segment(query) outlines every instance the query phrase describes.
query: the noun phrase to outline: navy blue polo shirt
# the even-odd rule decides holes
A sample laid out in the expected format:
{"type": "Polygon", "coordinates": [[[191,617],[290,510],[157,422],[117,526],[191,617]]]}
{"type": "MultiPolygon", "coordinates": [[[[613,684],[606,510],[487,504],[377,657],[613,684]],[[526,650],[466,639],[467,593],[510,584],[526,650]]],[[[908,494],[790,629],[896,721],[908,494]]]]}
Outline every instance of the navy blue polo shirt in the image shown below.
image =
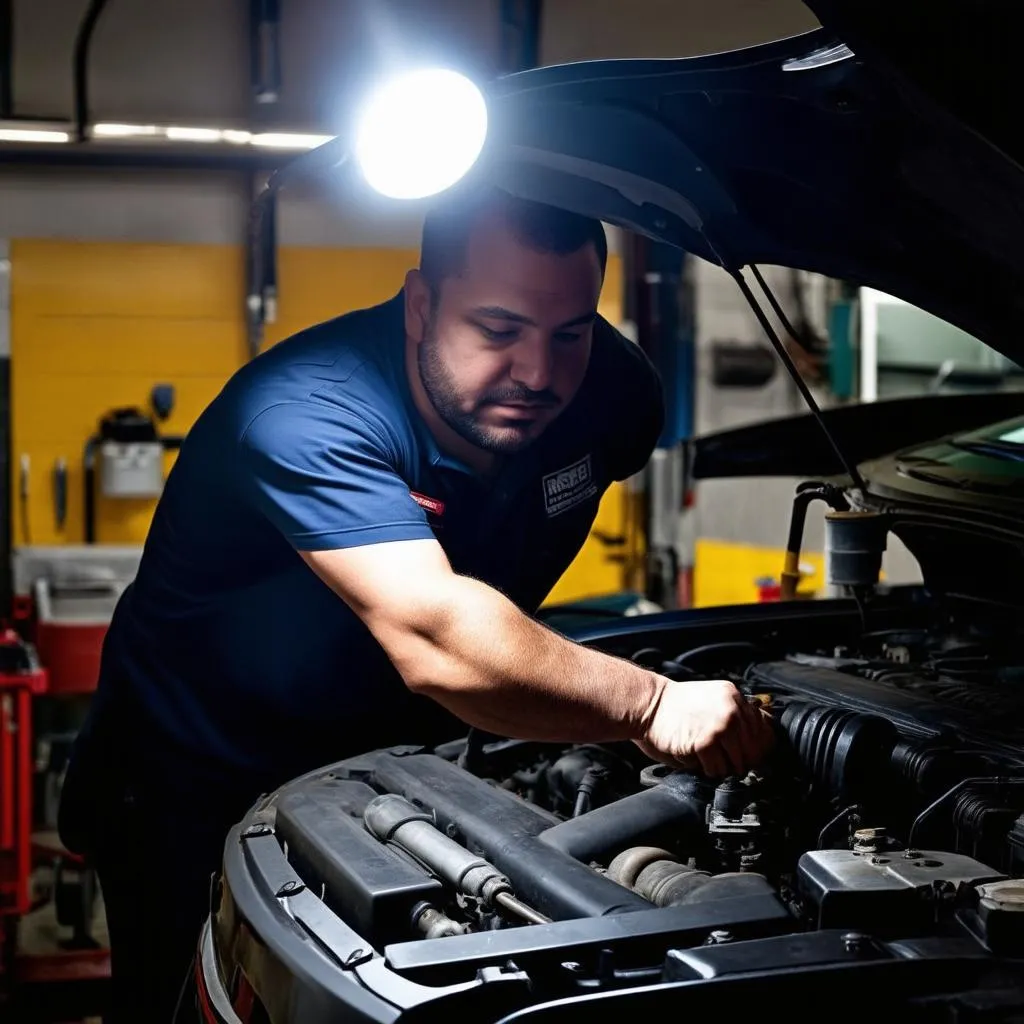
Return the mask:
{"type": "Polygon", "coordinates": [[[437,537],[456,571],[488,582],[529,613],[536,610],[584,543],[606,487],[642,468],[663,425],[660,383],[645,355],[603,321],[598,322],[586,377],[574,401],[531,448],[508,459],[500,474],[485,485],[468,467],[442,454],[413,405],[405,368],[402,294],[386,303],[313,327],[275,346],[237,372],[189,431],[158,505],[136,579],[118,604],[106,643],[99,698],[135,707],[147,757],[187,756],[189,763],[274,784],[334,759],[392,743],[429,741],[459,735],[461,728],[432,701],[410,694],[363,623],[302,561],[296,552],[437,537]]]}

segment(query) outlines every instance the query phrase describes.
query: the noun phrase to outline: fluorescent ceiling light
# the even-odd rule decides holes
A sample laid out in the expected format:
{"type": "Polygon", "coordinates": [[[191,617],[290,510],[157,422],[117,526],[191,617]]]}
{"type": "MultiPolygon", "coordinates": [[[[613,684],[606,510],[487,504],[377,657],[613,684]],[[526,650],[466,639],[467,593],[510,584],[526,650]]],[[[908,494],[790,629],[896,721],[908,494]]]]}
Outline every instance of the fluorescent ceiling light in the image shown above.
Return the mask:
{"type": "Polygon", "coordinates": [[[175,141],[216,142],[221,141],[223,134],[222,130],[216,129],[193,127],[178,127],[172,126],[167,128],[165,132],[167,139],[175,141]]]}
{"type": "Polygon", "coordinates": [[[42,129],[14,128],[0,127],[0,141],[32,143],[68,143],[71,135],[65,131],[42,129]]]}
{"type": "Polygon", "coordinates": [[[252,135],[250,140],[251,144],[262,147],[281,149],[313,149],[331,140],[333,136],[314,134],[286,133],[261,133],[252,135]]]}
{"type": "Polygon", "coordinates": [[[254,133],[245,130],[173,125],[169,126],[139,125],[123,123],[97,123],[91,130],[93,138],[141,138],[146,137],[164,139],[169,141],[207,143],[225,142],[237,145],[252,145],[265,148],[303,150],[313,149],[331,140],[332,136],[319,134],[286,132],[254,133]]]}
{"type": "Polygon", "coordinates": [[[161,131],[154,125],[138,125],[118,123],[98,123],[91,128],[91,134],[95,137],[112,137],[117,138],[126,137],[157,136],[161,131]]]}

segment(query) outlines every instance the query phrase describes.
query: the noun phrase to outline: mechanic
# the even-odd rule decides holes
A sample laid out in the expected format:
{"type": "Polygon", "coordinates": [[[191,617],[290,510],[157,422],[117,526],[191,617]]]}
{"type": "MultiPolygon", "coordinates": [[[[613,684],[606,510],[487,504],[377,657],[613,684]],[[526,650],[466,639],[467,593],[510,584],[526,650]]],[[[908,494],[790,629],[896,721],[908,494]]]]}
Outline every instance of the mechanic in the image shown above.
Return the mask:
{"type": "Polygon", "coordinates": [[[419,265],[393,300],[313,327],[270,349],[237,372],[194,425],[166,482],[135,579],[118,604],[106,639],[98,692],[73,754],[61,806],[61,834],[68,847],[94,857],[105,900],[111,939],[115,1020],[170,1021],[205,916],[227,833],[259,795],[308,770],[373,747],[451,739],[469,725],[510,737],[569,742],[634,741],[652,757],[672,763],[696,760],[711,777],[743,772],[761,760],[772,740],[767,722],[725,681],[674,683],[638,666],[574,644],[530,618],[582,547],[607,486],[643,469],[663,426],[660,382],[644,354],[596,314],[608,252],[602,224],[477,184],[452,192],[425,219],[419,265]]]}

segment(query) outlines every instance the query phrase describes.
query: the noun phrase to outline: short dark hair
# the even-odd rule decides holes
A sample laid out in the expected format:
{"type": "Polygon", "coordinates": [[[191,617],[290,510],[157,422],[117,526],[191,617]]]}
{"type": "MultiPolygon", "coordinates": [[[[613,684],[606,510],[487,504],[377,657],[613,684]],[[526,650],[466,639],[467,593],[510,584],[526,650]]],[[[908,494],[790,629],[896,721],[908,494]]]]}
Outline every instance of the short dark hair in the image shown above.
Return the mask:
{"type": "Polygon", "coordinates": [[[591,243],[596,250],[602,275],[606,269],[608,247],[604,227],[600,221],[545,204],[516,197],[495,187],[476,184],[447,194],[427,213],[423,227],[420,257],[420,271],[435,293],[445,278],[459,274],[464,269],[468,239],[478,217],[485,212],[497,211],[521,243],[539,252],[568,255],[591,243]]]}

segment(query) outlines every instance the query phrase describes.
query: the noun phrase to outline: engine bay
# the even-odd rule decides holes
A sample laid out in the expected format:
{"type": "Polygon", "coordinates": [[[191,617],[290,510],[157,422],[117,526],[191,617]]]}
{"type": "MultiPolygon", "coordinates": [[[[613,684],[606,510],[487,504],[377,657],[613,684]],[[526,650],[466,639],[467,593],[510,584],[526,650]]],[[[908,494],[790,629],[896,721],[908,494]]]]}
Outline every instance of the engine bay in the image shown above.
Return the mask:
{"type": "Polygon", "coordinates": [[[348,759],[291,782],[256,806],[229,845],[219,907],[212,920],[222,977],[233,976],[224,958],[240,912],[248,921],[255,909],[244,893],[270,888],[277,908],[350,980],[401,1011],[473,997],[474,1019],[492,1020],[585,996],[651,998],[651,1006],[724,1008],[750,997],[749,983],[784,993],[841,992],[882,976],[921,1019],[954,1020],[965,1005],[1024,1011],[1024,988],[1015,972],[1024,946],[1024,724],[1024,661],[1012,632],[994,628],[984,616],[945,618],[903,610],[895,627],[879,612],[866,623],[854,611],[806,610],[803,623],[791,608],[748,625],[710,622],[612,630],[595,644],[677,679],[728,678],[771,713],[778,739],[771,761],[744,777],[710,780],[651,762],[632,744],[558,746],[477,733],[434,748],[401,747],[348,759]],[[674,989],[686,990],[687,1003],[657,1003],[674,989]],[[699,995],[711,980],[730,984],[699,995]]]}

